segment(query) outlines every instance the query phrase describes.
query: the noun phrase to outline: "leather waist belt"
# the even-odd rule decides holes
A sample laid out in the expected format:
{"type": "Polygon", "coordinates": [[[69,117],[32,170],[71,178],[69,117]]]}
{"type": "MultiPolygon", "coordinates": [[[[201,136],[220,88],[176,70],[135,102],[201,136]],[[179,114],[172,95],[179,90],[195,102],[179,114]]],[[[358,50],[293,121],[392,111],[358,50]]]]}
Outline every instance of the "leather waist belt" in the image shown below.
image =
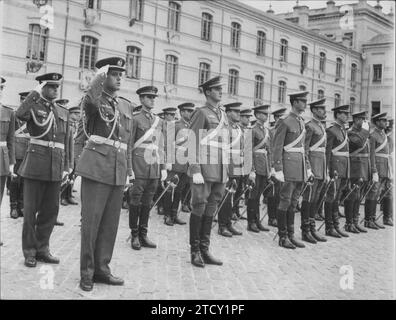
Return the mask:
{"type": "Polygon", "coordinates": [[[127,144],[119,141],[118,140],[108,139],[105,137],[100,136],[96,135],[91,135],[89,139],[91,141],[98,144],[104,144],[115,147],[117,149],[127,150],[127,144]]]}
{"type": "Polygon", "coordinates": [[[316,152],[325,153],[325,147],[319,147],[313,150],[310,150],[310,152],[316,152]]]}
{"type": "Polygon", "coordinates": [[[351,158],[369,158],[369,154],[367,153],[361,153],[363,154],[359,154],[351,155],[351,158]]]}
{"type": "Polygon", "coordinates": [[[266,149],[260,149],[253,151],[256,153],[263,153],[267,155],[267,153],[268,153],[266,149]]]}
{"type": "Polygon", "coordinates": [[[0,141],[0,147],[6,147],[7,146],[7,142],[5,141],[0,141]]]}
{"type": "Polygon", "coordinates": [[[293,148],[288,148],[287,151],[284,147],[284,151],[286,152],[295,153],[300,153],[304,154],[304,147],[291,147],[293,148]]]}
{"type": "Polygon", "coordinates": [[[15,137],[18,138],[25,138],[29,139],[30,137],[31,136],[27,133],[21,133],[19,134],[15,134],[15,137]]]}
{"type": "Polygon", "coordinates": [[[30,143],[42,146],[53,148],[58,148],[64,150],[64,148],[65,148],[63,143],[56,142],[52,141],[48,141],[37,139],[30,139],[30,143]]]}
{"type": "Polygon", "coordinates": [[[378,153],[374,155],[377,157],[379,157],[389,159],[389,155],[384,153],[378,153]]]}
{"type": "Polygon", "coordinates": [[[347,152],[339,152],[341,151],[333,152],[335,151],[332,152],[333,156],[346,157],[350,158],[349,157],[349,152],[345,151],[347,152]]]}

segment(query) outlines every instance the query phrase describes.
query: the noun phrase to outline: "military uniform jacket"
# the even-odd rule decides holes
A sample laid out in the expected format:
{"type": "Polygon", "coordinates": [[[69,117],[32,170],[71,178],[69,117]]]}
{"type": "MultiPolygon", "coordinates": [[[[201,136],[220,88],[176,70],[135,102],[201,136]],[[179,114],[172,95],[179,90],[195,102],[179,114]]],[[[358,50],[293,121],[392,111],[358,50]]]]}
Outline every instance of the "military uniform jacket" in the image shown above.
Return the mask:
{"type": "Polygon", "coordinates": [[[1,144],[0,149],[0,176],[6,176],[10,173],[9,170],[9,166],[15,163],[15,135],[14,137],[15,129],[15,113],[11,108],[4,106],[0,103],[0,140],[1,144]]]}
{"type": "Polygon", "coordinates": [[[78,123],[77,130],[75,134],[74,141],[74,148],[73,146],[74,152],[74,161],[77,166],[77,164],[79,159],[82,153],[84,147],[88,139],[84,132],[83,124],[83,120],[82,117],[78,123]]]}
{"type": "Polygon", "coordinates": [[[133,105],[130,101],[121,97],[112,97],[103,90],[104,75],[97,75],[93,80],[91,87],[83,99],[82,103],[87,133],[90,137],[87,142],[82,152],[76,167],[76,174],[89,179],[110,185],[125,185],[127,174],[131,175],[132,165],[132,159],[131,154],[132,146],[131,141],[133,105]],[[92,136],[96,136],[103,137],[105,141],[113,142],[113,145],[109,145],[92,138],[92,136]],[[119,143],[126,144],[126,150],[121,148],[119,143]]]}
{"type": "Polygon", "coordinates": [[[244,161],[244,134],[242,129],[237,123],[233,123],[229,122],[229,175],[231,178],[238,177],[242,176],[246,174],[245,170],[244,161]]]}
{"type": "Polygon", "coordinates": [[[390,178],[391,176],[390,151],[388,140],[386,135],[383,130],[381,130],[375,127],[370,133],[369,142],[370,140],[370,157],[372,169],[372,173],[378,173],[379,177],[384,178],[390,178]]]}
{"type": "Polygon", "coordinates": [[[306,161],[304,149],[305,129],[305,125],[303,119],[299,116],[292,112],[279,119],[276,125],[273,144],[273,162],[275,171],[283,171],[285,179],[285,181],[298,182],[302,182],[307,180],[307,174],[306,169],[309,168],[309,162],[306,161]]]}
{"type": "Polygon", "coordinates": [[[362,128],[359,131],[354,125],[347,131],[349,143],[350,161],[350,178],[354,178],[357,179],[362,178],[364,182],[371,179],[370,169],[369,136],[369,131],[362,128]]]}
{"type": "MultiPolygon", "coordinates": [[[[37,91],[31,91],[16,112],[16,116],[22,121],[26,121],[27,130],[32,140],[36,138],[43,141],[48,141],[63,144],[63,148],[67,144],[69,132],[68,115],[68,110],[53,102],[46,100],[37,91]],[[51,110],[54,116],[54,121],[52,126],[47,125],[43,126],[38,125],[36,121],[41,124],[49,119],[51,115],[51,110]],[[44,136],[39,137],[48,131],[44,136]]],[[[18,174],[25,178],[44,181],[61,181],[63,172],[69,170],[69,158],[64,149],[39,145],[30,143],[23,161],[18,172],[18,174]]]]}
{"type": "Polygon", "coordinates": [[[178,120],[172,123],[173,128],[167,131],[169,133],[173,131],[175,133],[174,137],[167,136],[167,139],[171,139],[174,144],[174,149],[172,148],[170,149],[175,152],[175,158],[168,162],[172,162],[172,171],[179,173],[187,173],[188,165],[187,166],[188,158],[188,133],[189,123],[183,119],[178,120]]]}
{"type": "Polygon", "coordinates": [[[19,120],[19,119],[15,118],[15,154],[16,160],[23,160],[24,157],[27,151],[29,144],[30,136],[29,138],[29,133],[27,132],[26,123],[19,120]]]}
{"type": "Polygon", "coordinates": [[[164,136],[166,133],[166,122],[152,113],[142,109],[134,114],[133,123],[133,129],[131,133],[131,140],[133,148],[132,155],[132,162],[135,178],[144,179],[160,179],[160,171],[164,169],[165,157],[165,141],[164,136]]]}
{"type": "Polygon", "coordinates": [[[320,121],[313,119],[311,121],[307,122],[305,126],[306,130],[305,143],[305,148],[306,156],[309,162],[312,172],[316,179],[323,180],[325,179],[327,174],[326,161],[326,157],[325,153],[326,149],[326,130],[320,121]]]}
{"type": "Polygon", "coordinates": [[[350,175],[349,152],[349,146],[348,141],[344,141],[347,137],[347,133],[344,127],[336,122],[326,130],[327,136],[326,155],[326,159],[328,166],[329,174],[332,178],[336,170],[339,178],[344,178],[348,179],[350,175]]]}
{"type": "Polygon", "coordinates": [[[264,176],[269,176],[270,172],[272,155],[271,150],[271,136],[267,127],[266,129],[264,125],[257,122],[252,130],[252,136],[253,158],[253,163],[256,174],[264,176]]]}
{"type": "Polygon", "coordinates": [[[201,173],[206,182],[212,182],[225,183],[228,178],[228,165],[224,164],[224,154],[223,150],[227,143],[223,141],[225,135],[223,130],[228,131],[228,122],[227,117],[222,107],[215,107],[207,103],[203,106],[195,109],[190,124],[190,132],[189,141],[195,148],[194,152],[189,152],[189,161],[188,174],[191,178],[195,173],[201,173]]]}

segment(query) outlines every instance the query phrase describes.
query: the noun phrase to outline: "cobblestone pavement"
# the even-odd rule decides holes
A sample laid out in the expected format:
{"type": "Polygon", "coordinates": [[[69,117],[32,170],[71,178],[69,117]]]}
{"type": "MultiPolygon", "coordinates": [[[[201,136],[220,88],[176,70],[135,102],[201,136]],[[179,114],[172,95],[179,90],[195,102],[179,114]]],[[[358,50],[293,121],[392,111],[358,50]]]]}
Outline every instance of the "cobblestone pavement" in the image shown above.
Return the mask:
{"type": "MultiPolygon", "coordinates": [[[[246,219],[236,224],[244,233],[242,237],[225,238],[217,235],[217,227],[213,228],[211,250],[215,255],[223,260],[224,266],[207,266],[203,269],[192,267],[189,260],[188,225],[170,227],[163,225],[163,217],[152,210],[149,227],[149,237],[158,244],[157,249],[132,250],[126,239],[129,235],[127,210],[122,211],[117,239],[111,266],[113,274],[124,278],[126,284],[121,287],[113,287],[96,283],[93,292],[85,293],[79,289],[80,213],[80,206],[61,207],[59,219],[66,224],[62,227],[55,227],[51,240],[51,252],[62,260],[59,266],[39,263],[36,268],[25,268],[21,247],[22,219],[13,220],[9,216],[9,197],[5,196],[1,209],[1,238],[4,244],[1,248],[1,299],[8,299],[395,299],[395,261],[394,228],[388,227],[384,230],[374,231],[341,239],[328,239],[328,242],[315,245],[306,244],[306,248],[293,250],[281,249],[273,239],[276,229],[271,227],[271,232],[252,233],[246,231],[246,219]],[[344,272],[350,269],[349,276],[353,276],[353,281],[345,281],[344,272]],[[53,275],[53,287],[48,279],[53,275]]],[[[188,222],[189,214],[180,213],[181,218],[188,222]]],[[[296,231],[300,220],[297,214],[296,219],[296,231]]],[[[80,193],[74,193],[78,199],[80,193]]],[[[296,232],[300,239],[300,230],[296,232]]]]}

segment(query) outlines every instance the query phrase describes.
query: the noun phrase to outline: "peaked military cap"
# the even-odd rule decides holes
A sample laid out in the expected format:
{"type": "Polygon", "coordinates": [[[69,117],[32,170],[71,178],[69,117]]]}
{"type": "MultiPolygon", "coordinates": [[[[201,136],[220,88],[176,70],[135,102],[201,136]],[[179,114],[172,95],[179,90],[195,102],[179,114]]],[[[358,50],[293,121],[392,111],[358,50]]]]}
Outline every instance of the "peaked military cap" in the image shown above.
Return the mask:
{"type": "Polygon", "coordinates": [[[287,109],[283,107],[281,108],[280,108],[272,112],[272,115],[275,116],[279,116],[283,115],[286,111],[287,109]]]}
{"type": "Polygon", "coordinates": [[[36,77],[35,79],[41,83],[45,81],[48,83],[46,84],[53,84],[60,85],[61,82],[63,77],[61,74],[57,73],[48,73],[36,77]]]}
{"type": "Polygon", "coordinates": [[[198,86],[204,90],[204,91],[213,87],[217,87],[222,86],[225,84],[221,82],[222,78],[221,76],[217,76],[208,80],[200,85],[198,86]]]}
{"type": "Polygon", "coordinates": [[[142,105],[139,105],[135,107],[134,106],[133,110],[134,114],[136,112],[138,112],[142,109],[142,105]]]}
{"type": "Polygon", "coordinates": [[[71,107],[68,109],[69,113],[78,112],[80,112],[81,108],[80,110],[80,106],[74,106],[72,107],[71,107]]]}
{"type": "Polygon", "coordinates": [[[2,77],[1,78],[1,84],[5,83],[6,81],[6,79],[2,77]]]}
{"type": "Polygon", "coordinates": [[[225,109],[226,112],[233,111],[240,111],[242,103],[240,102],[233,102],[231,103],[225,104],[223,105],[225,109]]]}
{"type": "Polygon", "coordinates": [[[385,112],[377,114],[371,117],[372,121],[383,120],[387,120],[387,113],[385,112]]]}
{"type": "Polygon", "coordinates": [[[140,88],[135,92],[140,96],[147,95],[151,95],[156,97],[159,95],[157,94],[158,90],[159,89],[154,86],[145,86],[140,88]]]}
{"type": "Polygon", "coordinates": [[[23,99],[31,92],[29,91],[23,91],[25,92],[20,92],[18,93],[21,99],[23,99]]]}
{"type": "Polygon", "coordinates": [[[320,108],[318,107],[324,108],[326,107],[324,103],[325,103],[326,99],[325,98],[321,98],[323,99],[320,99],[313,101],[309,103],[308,103],[311,109],[314,108],[320,108]]]}
{"type": "Polygon", "coordinates": [[[307,100],[306,96],[307,96],[309,92],[307,91],[298,91],[300,92],[296,92],[290,93],[288,95],[289,97],[294,99],[307,100]]]}
{"type": "Polygon", "coordinates": [[[162,109],[162,111],[165,115],[165,113],[171,114],[175,114],[177,109],[176,107],[166,107],[162,109]]]}
{"type": "Polygon", "coordinates": [[[350,110],[350,106],[348,105],[340,105],[340,106],[332,108],[331,111],[335,111],[340,112],[350,113],[349,108],[350,110]]]}
{"type": "Polygon", "coordinates": [[[244,107],[246,108],[242,108],[240,112],[240,115],[243,116],[252,116],[252,109],[248,107],[244,107]]]}
{"type": "Polygon", "coordinates": [[[195,106],[195,104],[193,103],[185,102],[187,103],[183,103],[177,106],[177,108],[181,111],[188,110],[192,110],[190,111],[194,110],[195,106]]]}
{"type": "Polygon", "coordinates": [[[253,107],[253,109],[255,112],[259,112],[267,114],[269,114],[269,111],[270,105],[261,105],[253,107]]]}
{"type": "Polygon", "coordinates": [[[111,57],[107,58],[99,60],[95,63],[95,67],[99,69],[104,66],[109,65],[109,69],[114,69],[122,71],[123,71],[127,70],[124,68],[125,64],[125,60],[123,58],[115,57],[111,57]]]}
{"type": "Polygon", "coordinates": [[[55,102],[63,106],[66,106],[69,102],[69,100],[67,99],[59,99],[55,100],[55,102]]]}
{"type": "Polygon", "coordinates": [[[158,115],[156,116],[159,116],[162,120],[164,117],[164,112],[160,112],[156,114],[158,115]]]}
{"type": "Polygon", "coordinates": [[[356,112],[352,114],[352,117],[355,118],[366,118],[367,114],[367,112],[365,111],[358,111],[360,112],[356,112]]]}

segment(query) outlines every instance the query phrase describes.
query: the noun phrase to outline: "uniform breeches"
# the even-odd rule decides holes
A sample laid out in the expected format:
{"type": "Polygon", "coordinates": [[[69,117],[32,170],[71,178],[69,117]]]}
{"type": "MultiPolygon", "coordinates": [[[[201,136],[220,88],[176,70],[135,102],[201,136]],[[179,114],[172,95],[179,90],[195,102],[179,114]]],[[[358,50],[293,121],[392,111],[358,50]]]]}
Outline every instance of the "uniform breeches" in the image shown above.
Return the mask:
{"type": "Polygon", "coordinates": [[[325,180],[314,179],[313,183],[312,185],[307,187],[305,191],[304,190],[303,200],[308,202],[309,203],[313,203],[318,204],[322,190],[325,186],[325,180]]]}
{"type": "Polygon", "coordinates": [[[135,179],[134,183],[130,189],[130,205],[137,206],[151,206],[154,195],[157,189],[158,183],[158,179],[135,179]]]}
{"type": "Polygon", "coordinates": [[[327,194],[325,202],[328,203],[334,203],[338,205],[342,194],[347,187],[348,189],[348,179],[343,178],[339,178],[333,183],[331,183],[327,194]]]}
{"type": "MultiPolygon", "coordinates": [[[[10,196],[10,204],[12,208],[23,208],[23,179],[22,177],[18,175],[18,176],[12,179],[11,178],[9,184],[10,196]]],[[[22,160],[17,160],[15,165],[14,168],[14,173],[18,174],[17,173],[22,162],[22,160]]]]}
{"type": "Polygon", "coordinates": [[[384,192],[388,193],[384,194],[384,198],[392,199],[393,197],[393,191],[391,187],[391,181],[390,179],[381,177],[378,182],[375,183],[369,192],[366,197],[366,200],[377,200],[382,196],[384,192]]]}
{"type": "MultiPolygon", "coordinates": [[[[170,171],[167,178],[171,179],[177,174],[179,178],[179,182],[178,183],[174,189],[170,188],[168,190],[164,195],[164,208],[166,211],[170,211],[173,213],[177,213],[178,209],[182,196],[183,191],[185,188],[189,183],[189,178],[186,173],[181,173],[170,171]]],[[[170,214],[170,212],[166,212],[166,214],[170,214]]]]}
{"type": "Polygon", "coordinates": [[[60,181],[44,181],[28,179],[24,179],[24,216],[22,236],[22,247],[25,258],[28,257],[35,256],[36,253],[45,254],[49,253],[49,240],[57,218],[59,210],[59,203],[60,181]]]}
{"type": "Polygon", "coordinates": [[[280,192],[280,200],[279,202],[278,209],[282,211],[287,211],[290,206],[293,211],[296,207],[298,202],[298,199],[302,190],[304,182],[295,182],[287,181],[283,183],[281,183],[280,192]]]}
{"type": "Polygon", "coordinates": [[[108,185],[82,177],[81,186],[82,217],[81,232],[81,243],[80,270],[81,278],[85,278],[92,279],[94,274],[101,275],[106,275],[110,274],[109,264],[111,260],[117,233],[122,202],[123,192],[123,186],[118,186],[108,185]]]}
{"type": "Polygon", "coordinates": [[[204,184],[195,184],[191,182],[192,206],[192,215],[196,215],[200,217],[205,216],[213,216],[224,194],[225,188],[225,184],[217,182],[204,182],[204,184]]]}

